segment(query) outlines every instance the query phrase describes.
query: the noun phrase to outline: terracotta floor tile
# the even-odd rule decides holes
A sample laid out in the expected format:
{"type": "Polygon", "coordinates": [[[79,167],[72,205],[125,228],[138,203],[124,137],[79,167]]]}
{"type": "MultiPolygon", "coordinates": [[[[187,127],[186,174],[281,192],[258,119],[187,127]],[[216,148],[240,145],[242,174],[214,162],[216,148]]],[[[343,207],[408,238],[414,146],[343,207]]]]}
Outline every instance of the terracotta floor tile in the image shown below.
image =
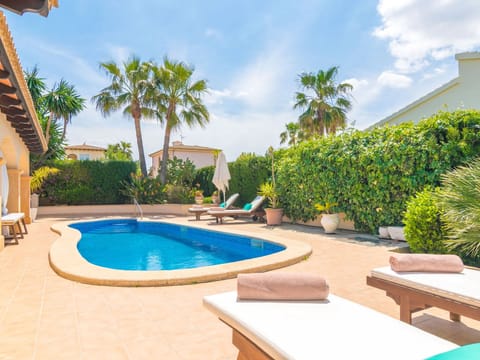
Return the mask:
{"type": "MultiPolygon", "coordinates": [[[[0,359],[67,359],[111,359],[224,360],[236,358],[236,351],[231,342],[231,330],[201,305],[203,296],[236,289],[236,279],[200,284],[168,287],[124,288],[97,286],[77,283],[60,277],[49,267],[48,251],[58,235],[50,231],[50,225],[60,220],[40,219],[29,226],[29,233],[19,245],[7,246],[0,254],[0,359]]],[[[372,268],[387,264],[390,246],[373,246],[363,243],[355,243],[341,236],[324,236],[320,229],[291,226],[268,228],[262,224],[230,222],[228,230],[246,229],[259,236],[265,232],[306,242],[312,246],[313,254],[309,259],[278,271],[298,272],[303,271],[323,274],[329,281],[333,293],[377,310],[398,319],[399,308],[384,292],[366,285],[365,278],[372,268]]],[[[480,338],[480,322],[464,317],[461,323],[450,322],[447,312],[435,308],[414,314],[415,326],[459,344],[478,342],[480,338]]],[[[201,226],[215,230],[210,221],[204,221],[201,226]]],[[[177,218],[178,223],[189,224],[189,219],[177,218]]]]}

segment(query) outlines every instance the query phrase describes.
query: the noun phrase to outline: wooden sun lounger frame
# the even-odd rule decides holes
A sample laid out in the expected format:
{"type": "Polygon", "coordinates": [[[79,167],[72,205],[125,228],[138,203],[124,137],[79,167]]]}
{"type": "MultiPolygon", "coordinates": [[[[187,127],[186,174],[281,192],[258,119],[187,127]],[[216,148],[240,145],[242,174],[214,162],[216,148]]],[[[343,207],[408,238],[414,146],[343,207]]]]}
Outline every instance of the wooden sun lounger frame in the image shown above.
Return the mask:
{"type": "Polygon", "coordinates": [[[12,234],[12,238],[18,243],[18,235],[22,239],[24,238],[24,234],[28,234],[28,232],[25,221],[25,217],[23,213],[11,213],[1,218],[1,225],[9,228],[12,234]],[[22,228],[22,224],[23,226],[23,231],[22,228]]]}
{"type": "Polygon", "coordinates": [[[411,324],[412,320],[412,313],[432,307],[436,307],[450,312],[450,319],[453,321],[461,321],[461,315],[469,317],[476,320],[480,320],[480,307],[478,306],[429,292],[411,287],[371,275],[366,277],[366,282],[368,285],[385,291],[387,296],[393,299],[400,307],[400,320],[407,323],[411,324]]]}

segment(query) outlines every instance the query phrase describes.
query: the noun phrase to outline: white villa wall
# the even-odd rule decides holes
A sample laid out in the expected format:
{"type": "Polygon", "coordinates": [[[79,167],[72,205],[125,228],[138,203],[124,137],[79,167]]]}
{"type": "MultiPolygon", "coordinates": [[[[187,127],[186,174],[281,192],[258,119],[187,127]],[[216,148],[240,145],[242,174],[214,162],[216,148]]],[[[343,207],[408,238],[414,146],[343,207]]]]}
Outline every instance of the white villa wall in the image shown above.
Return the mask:
{"type": "Polygon", "coordinates": [[[459,69],[459,76],[443,86],[437,89],[374,125],[370,128],[385,124],[398,124],[409,121],[417,123],[423,118],[427,118],[441,110],[450,111],[454,111],[460,109],[480,109],[480,52],[474,52],[472,53],[464,53],[456,55],[459,69]]]}
{"type": "Polygon", "coordinates": [[[105,152],[101,151],[91,150],[76,150],[66,149],[66,154],[67,156],[71,155],[75,155],[76,156],[76,160],[82,160],[81,156],[83,155],[87,155],[89,157],[88,160],[101,160],[105,159],[105,152]]]}
{"type": "Polygon", "coordinates": [[[176,151],[175,151],[172,154],[172,158],[176,157],[183,160],[187,160],[188,159],[193,162],[193,163],[197,169],[202,167],[211,166],[215,165],[215,159],[213,153],[199,152],[176,151]]]}

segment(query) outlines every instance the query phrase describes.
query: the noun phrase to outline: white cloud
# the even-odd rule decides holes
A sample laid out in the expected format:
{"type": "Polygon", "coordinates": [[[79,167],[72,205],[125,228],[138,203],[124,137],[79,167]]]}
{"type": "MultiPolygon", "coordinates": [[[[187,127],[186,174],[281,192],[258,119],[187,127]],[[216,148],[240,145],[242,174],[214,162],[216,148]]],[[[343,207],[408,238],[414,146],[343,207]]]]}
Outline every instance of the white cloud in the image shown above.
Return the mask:
{"type": "Polygon", "coordinates": [[[225,99],[240,99],[243,97],[247,96],[247,93],[243,92],[233,92],[232,90],[228,89],[220,90],[210,89],[209,88],[208,93],[205,97],[204,95],[204,100],[205,104],[210,105],[217,104],[221,104],[223,103],[225,99]]]}
{"type": "Polygon", "coordinates": [[[480,0],[439,0],[434,2],[421,0],[380,0],[377,9],[382,18],[382,25],[373,32],[374,36],[389,41],[389,51],[396,58],[395,67],[398,71],[406,73],[419,71],[429,64],[429,60],[441,60],[451,56],[455,53],[463,51],[471,51],[480,45],[480,0]]]}
{"type": "Polygon", "coordinates": [[[242,99],[250,106],[254,107],[267,106],[273,102],[278,101],[278,93],[283,90],[285,82],[292,81],[291,76],[292,72],[290,58],[284,46],[278,47],[268,47],[251,62],[235,75],[229,87],[234,93],[243,94],[242,99]]]}
{"type": "Polygon", "coordinates": [[[410,77],[390,71],[383,71],[379,76],[377,80],[378,84],[385,87],[398,88],[405,88],[410,86],[412,82],[412,80],[410,77]]]}

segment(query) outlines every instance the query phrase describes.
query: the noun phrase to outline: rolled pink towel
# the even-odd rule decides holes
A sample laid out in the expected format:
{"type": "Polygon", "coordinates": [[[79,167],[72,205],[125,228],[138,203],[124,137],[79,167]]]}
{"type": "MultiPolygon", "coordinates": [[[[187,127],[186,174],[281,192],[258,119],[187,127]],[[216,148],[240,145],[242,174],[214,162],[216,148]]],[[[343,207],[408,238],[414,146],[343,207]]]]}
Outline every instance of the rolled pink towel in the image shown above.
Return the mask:
{"type": "Polygon", "coordinates": [[[249,274],[239,274],[237,280],[237,293],[238,299],[245,300],[245,299],[254,300],[322,300],[327,298],[329,293],[329,286],[324,278],[320,276],[311,274],[287,273],[253,273],[249,274]]]}
{"type": "Polygon", "coordinates": [[[462,272],[464,268],[463,262],[459,256],[455,255],[418,254],[398,254],[390,256],[390,261],[391,269],[397,272],[449,272],[447,273],[456,272],[462,272]]]}

